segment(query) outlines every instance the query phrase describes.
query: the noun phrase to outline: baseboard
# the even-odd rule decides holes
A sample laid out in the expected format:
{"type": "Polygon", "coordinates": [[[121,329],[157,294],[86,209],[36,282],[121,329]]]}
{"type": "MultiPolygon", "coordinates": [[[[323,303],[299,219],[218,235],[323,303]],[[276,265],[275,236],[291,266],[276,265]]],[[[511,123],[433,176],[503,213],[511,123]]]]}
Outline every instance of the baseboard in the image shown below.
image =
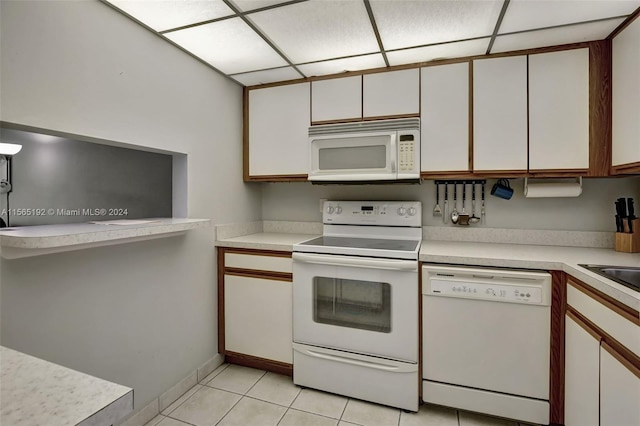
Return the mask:
{"type": "Polygon", "coordinates": [[[186,377],[179,381],[164,392],[157,398],[155,398],[141,409],[135,412],[119,426],[143,426],[154,418],[178,399],[186,392],[202,380],[224,362],[224,357],[220,354],[216,354],[195,370],[189,373],[186,377]]]}

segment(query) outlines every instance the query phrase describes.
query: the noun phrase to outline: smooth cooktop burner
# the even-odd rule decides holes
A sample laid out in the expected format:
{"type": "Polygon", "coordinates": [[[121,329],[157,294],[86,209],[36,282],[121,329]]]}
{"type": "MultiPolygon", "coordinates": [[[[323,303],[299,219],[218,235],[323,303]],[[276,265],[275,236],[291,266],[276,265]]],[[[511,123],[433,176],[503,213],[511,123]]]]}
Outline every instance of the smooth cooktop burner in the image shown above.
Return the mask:
{"type": "Polygon", "coordinates": [[[364,238],[340,237],[332,237],[324,236],[301,243],[300,245],[311,246],[333,247],[363,249],[388,250],[412,252],[416,250],[420,241],[412,240],[400,240],[386,239],[364,238]]]}

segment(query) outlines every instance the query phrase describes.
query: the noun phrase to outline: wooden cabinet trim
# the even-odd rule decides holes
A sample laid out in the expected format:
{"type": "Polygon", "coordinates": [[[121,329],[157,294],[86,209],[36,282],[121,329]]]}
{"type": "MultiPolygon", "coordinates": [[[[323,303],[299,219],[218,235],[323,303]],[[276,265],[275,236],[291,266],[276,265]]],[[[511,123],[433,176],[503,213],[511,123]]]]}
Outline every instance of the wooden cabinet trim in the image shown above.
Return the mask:
{"type": "Polygon", "coordinates": [[[551,310],[550,373],[549,387],[550,405],[550,423],[564,424],[565,400],[564,402],[565,388],[565,321],[566,301],[567,297],[566,292],[566,274],[562,271],[550,271],[552,278],[551,310]]]}
{"type": "Polygon", "coordinates": [[[224,265],[225,249],[219,249],[217,251],[217,293],[218,301],[217,299],[218,311],[218,352],[224,353],[225,349],[225,329],[224,325],[225,311],[225,306],[224,302],[225,298],[224,289],[224,265]]]}
{"type": "Polygon", "coordinates": [[[638,326],[640,326],[640,313],[596,289],[569,275],[568,280],[568,284],[595,300],[629,321],[638,326]]]}
{"type": "Polygon", "coordinates": [[[567,305],[567,315],[571,317],[577,323],[590,334],[601,341],[601,345],[605,343],[611,347],[615,352],[636,368],[640,369],[640,357],[623,345],[609,334],[599,327],[570,305],[567,305]]]}
{"type": "Polygon", "coordinates": [[[468,171],[472,171],[474,162],[474,138],[473,134],[474,130],[474,120],[473,105],[474,99],[473,92],[474,88],[473,67],[473,61],[470,59],[469,64],[468,76],[469,80],[468,87],[469,85],[469,101],[468,110],[469,130],[468,140],[469,138],[468,147],[468,171]]]}
{"type": "Polygon", "coordinates": [[[622,355],[614,348],[605,341],[601,342],[601,347],[605,350],[626,368],[631,372],[638,378],[640,379],[640,364],[636,363],[635,364],[630,361],[622,355]]]}
{"type": "Polygon", "coordinates": [[[284,375],[293,376],[293,368],[292,364],[262,358],[230,351],[225,351],[224,353],[226,362],[239,365],[265,370],[284,375]]]}
{"type": "Polygon", "coordinates": [[[628,26],[637,19],[640,15],[640,7],[638,7],[635,11],[624,20],[606,39],[611,40],[617,36],[619,34],[628,26]]]}
{"type": "Polygon", "coordinates": [[[225,275],[230,275],[250,278],[254,278],[272,280],[279,281],[292,282],[292,274],[279,272],[258,270],[251,270],[235,268],[225,268],[225,275]]]}
{"type": "Polygon", "coordinates": [[[629,163],[620,165],[612,166],[611,171],[612,169],[612,174],[640,174],[640,162],[635,162],[633,163],[629,163]]]}
{"type": "Polygon", "coordinates": [[[246,86],[243,89],[243,131],[242,135],[243,139],[243,180],[248,181],[251,179],[249,167],[249,101],[249,90],[246,86]]]}
{"type": "MultiPolygon", "coordinates": [[[[289,182],[308,181],[308,175],[304,174],[294,175],[267,175],[249,176],[244,179],[247,182],[289,182]]],[[[248,159],[248,153],[247,156],[248,159]]]]}
{"type": "Polygon", "coordinates": [[[253,255],[266,256],[285,257],[292,258],[292,253],[288,251],[263,250],[259,249],[242,248],[228,247],[219,248],[226,253],[244,254],[253,255]]]}
{"type": "Polygon", "coordinates": [[[609,176],[612,162],[612,128],[613,124],[612,115],[612,45],[611,40],[602,40],[589,43],[589,172],[588,176],[595,177],[609,176]]]}

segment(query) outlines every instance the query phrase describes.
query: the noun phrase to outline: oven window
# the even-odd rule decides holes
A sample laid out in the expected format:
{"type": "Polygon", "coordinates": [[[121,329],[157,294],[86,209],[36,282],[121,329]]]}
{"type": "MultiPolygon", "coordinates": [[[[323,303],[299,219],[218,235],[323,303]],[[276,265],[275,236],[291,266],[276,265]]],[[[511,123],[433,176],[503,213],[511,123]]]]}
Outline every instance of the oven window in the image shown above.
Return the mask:
{"type": "Polygon", "coordinates": [[[389,283],[385,283],[323,277],[313,277],[313,308],[314,321],[318,323],[387,333],[391,332],[391,288],[389,283]]]}

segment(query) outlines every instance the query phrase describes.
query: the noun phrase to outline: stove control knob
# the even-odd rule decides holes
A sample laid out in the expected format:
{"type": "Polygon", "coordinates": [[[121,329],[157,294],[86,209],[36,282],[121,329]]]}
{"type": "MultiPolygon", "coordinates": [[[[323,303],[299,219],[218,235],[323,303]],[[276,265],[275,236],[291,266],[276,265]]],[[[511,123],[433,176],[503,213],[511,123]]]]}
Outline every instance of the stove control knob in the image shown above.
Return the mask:
{"type": "Polygon", "coordinates": [[[406,212],[406,208],[404,207],[399,207],[397,211],[398,215],[403,216],[404,216],[406,212]]]}
{"type": "Polygon", "coordinates": [[[341,214],[343,210],[342,207],[338,206],[335,209],[335,213],[337,214],[341,214]]]}
{"type": "Polygon", "coordinates": [[[417,212],[415,208],[414,207],[410,207],[408,210],[409,217],[410,216],[414,216],[416,213],[417,212]]]}
{"type": "Polygon", "coordinates": [[[326,212],[329,214],[333,214],[335,209],[334,208],[333,206],[329,206],[326,208],[326,212]]]}

